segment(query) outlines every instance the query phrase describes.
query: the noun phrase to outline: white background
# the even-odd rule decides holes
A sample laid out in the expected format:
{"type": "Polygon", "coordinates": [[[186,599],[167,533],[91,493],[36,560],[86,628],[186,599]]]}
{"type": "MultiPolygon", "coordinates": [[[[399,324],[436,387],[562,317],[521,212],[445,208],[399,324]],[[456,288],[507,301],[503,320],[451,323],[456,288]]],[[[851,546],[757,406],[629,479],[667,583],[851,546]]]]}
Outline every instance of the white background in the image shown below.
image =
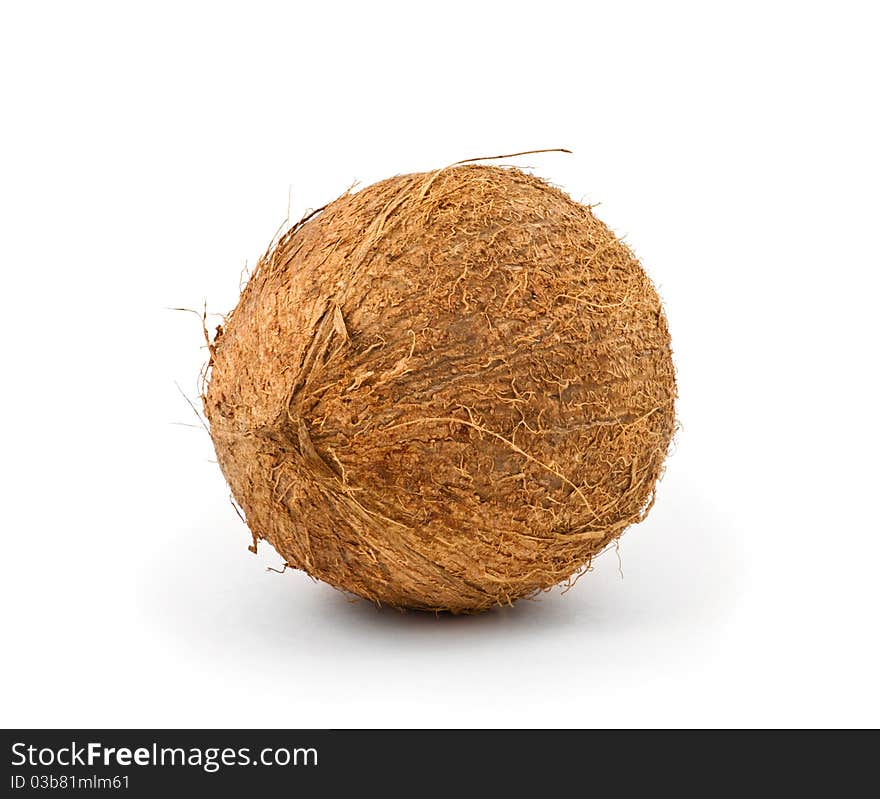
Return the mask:
{"type": "Polygon", "coordinates": [[[877,415],[878,27],[871,3],[418,3],[150,4],[6,3],[0,15],[0,218],[2,382],[2,726],[311,726],[876,725],[880,722],[878,632],[877,415]],[[228,311],[236,302],[240,272],[259,255],[284,217],[326,203],[351,185],[475,156],[562,145],[575,152],[516,159],[584,201],[633,246],[666,301],[679,373],[681,430],[650,519],[624,536],[618,554],[607,552],[572,591],[470,619],[377,612],[299,574],[266,572],[281,561],[265,544],[254,558],[202,429],[178,391],[195,397],[197,370],[205,358],[198,319],[168,305],[228,311]]]}

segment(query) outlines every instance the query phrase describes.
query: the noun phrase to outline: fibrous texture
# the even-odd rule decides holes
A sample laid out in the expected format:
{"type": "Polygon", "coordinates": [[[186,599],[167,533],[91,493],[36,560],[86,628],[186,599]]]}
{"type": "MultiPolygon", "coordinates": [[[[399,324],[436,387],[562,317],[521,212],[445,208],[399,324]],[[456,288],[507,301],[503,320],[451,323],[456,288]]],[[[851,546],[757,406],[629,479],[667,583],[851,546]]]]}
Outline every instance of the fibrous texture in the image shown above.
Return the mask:
{"type": "Polygon", "coordinates": [[[341,197],[281,237],[263,257],[211,347],[210,380],[203,400],[218,460],[255,538],[268,540],[290,565],[346,591],[395,607],[468,612],[510,602],[574,577],[602,549],[648,512],[674,427],[675,382],[666,320],[657,293],[632,253],[584,206],[537,178],[511,168],[470,165],[395,177],[341,197]]]}

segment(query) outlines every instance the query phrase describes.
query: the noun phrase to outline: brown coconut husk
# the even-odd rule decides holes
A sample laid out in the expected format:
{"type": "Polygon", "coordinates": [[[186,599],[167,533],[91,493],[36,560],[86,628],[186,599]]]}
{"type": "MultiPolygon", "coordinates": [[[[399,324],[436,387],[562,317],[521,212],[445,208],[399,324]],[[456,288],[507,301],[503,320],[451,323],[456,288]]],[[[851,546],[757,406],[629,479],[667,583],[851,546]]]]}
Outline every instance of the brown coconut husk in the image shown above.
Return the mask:
{"type": "Polygon", "coordinates": [[[516,169],[472,164],[392,178],[339,198],[286,233],[262,258],[211,347],[210,378],[203,403],[220,465],[255,537],[269,541],[289,565],[352,594],[395,607],[470,612],[510,603],[572,578],[600,551],[648,513],[673,431],[676,388],[666,319],[655,289],[630,250],[586,207],[548,184],[516,169]]]}

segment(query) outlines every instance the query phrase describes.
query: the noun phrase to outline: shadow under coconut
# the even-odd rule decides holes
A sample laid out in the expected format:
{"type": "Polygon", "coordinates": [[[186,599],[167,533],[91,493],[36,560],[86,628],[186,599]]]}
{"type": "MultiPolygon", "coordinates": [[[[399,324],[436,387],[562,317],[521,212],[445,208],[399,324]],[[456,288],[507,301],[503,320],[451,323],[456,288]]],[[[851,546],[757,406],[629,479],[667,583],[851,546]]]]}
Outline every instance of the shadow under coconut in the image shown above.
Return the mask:
{"type": "Polygon", "coordinates": [[[543,625],[565,623],[577,609],[570,604],[568,608],[555,604],[560,601],[561,589],[554,589],[533,598],[519,600],[510,606],[493,608],[479,614],[454,614],[446,612],[433,613],[424,611],[403,610],[381,607],[360,598],[326,597],[324,601],[326,615],[335,616],[346,612],[359,624],[374,627],[380,632],[384,629],[418,632],[423,629],[436,630],[440,629],[460,632],[466,628],[498,629],[504,627],[528,625],[529,621],[543,620],[543,625]],[[348,607],[343,610],[339,606],[340,598],[348,607]]]}
{"type": "Polygon", "coordinates": [[[278,565],[278,557],[267,544],[260,544],[259,567],[246,552],[246,530],[226,522],[194,532],[152,567],[142,587],[142,603],[154,622],[173,638],[206,654],[226,653],[232,648],[241,653],[273,652],[277,659],[308,652],[310,657],[331,657],[347,651],[362,657],[391,653],[420,655],[447,649],[479,650],[487,647],[520,648],[551,636],[557,639],[648,634],[659,635],[672,626],[717,633],[720,621],[734,604],[743,559],[735,529],[725,525],[722,516],[681,480],[666,479],[650,518],[624,535],[617,552],[613,546],[597,558],[590,570],[565,595],[560,587],[532,598],[476,615],[458,615],[378,608],[365,600],[353,599],[294,570],[279,575],[264,570],[278,565]]]}

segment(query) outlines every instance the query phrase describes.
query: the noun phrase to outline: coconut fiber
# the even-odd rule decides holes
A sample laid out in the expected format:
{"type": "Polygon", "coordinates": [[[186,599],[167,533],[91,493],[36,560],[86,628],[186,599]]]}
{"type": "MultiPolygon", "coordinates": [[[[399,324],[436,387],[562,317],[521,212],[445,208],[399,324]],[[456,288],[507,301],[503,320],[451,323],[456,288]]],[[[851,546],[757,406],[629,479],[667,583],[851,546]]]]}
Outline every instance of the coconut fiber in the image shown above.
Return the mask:
{"type": "Polygon", "coordinates": [[[472,613],[534,594],[578,575],[602,549],[648,513],[674,427],[675,381],[666,319],[655,289],[631,251],[586,207],[538,178],[512,168],[469,164],[391,178],[341,197],[279,237],[260,262],[211,345],[210,374],[203,402],[220,465],[256,541],[268,540],[292,568],[374,602],[404,608],[472,613]]]}

